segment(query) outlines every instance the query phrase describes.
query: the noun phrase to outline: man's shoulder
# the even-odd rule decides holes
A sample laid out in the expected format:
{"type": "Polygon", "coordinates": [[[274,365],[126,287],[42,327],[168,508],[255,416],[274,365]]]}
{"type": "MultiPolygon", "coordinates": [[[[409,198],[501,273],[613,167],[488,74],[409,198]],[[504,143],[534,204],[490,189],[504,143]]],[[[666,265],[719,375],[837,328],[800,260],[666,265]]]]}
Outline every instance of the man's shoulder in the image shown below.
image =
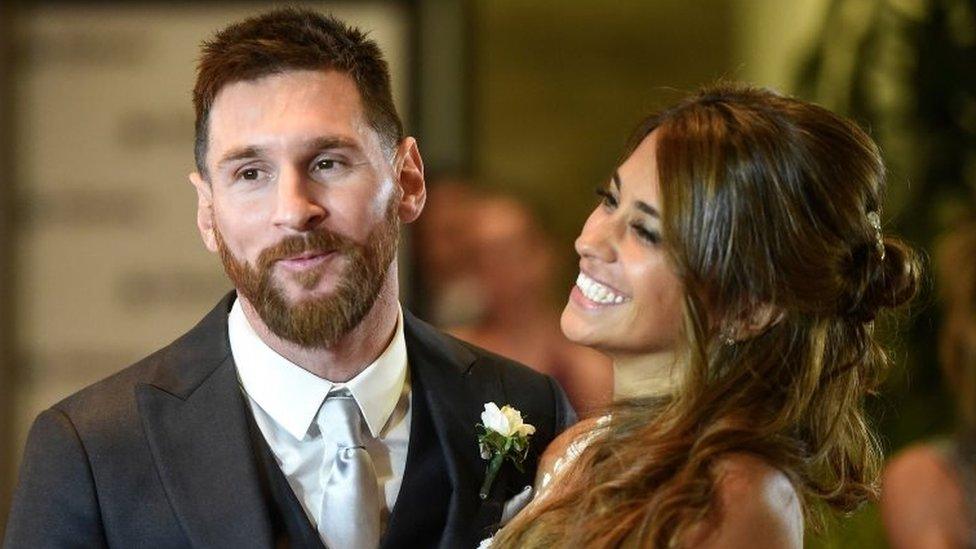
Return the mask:
{"type": "Polygon", "coordinates": [[[539,372],[513,359],[498,354],[445,332],[410,314],[409,323],[415,336],[419,336],[429,343],[435,340],[436,345],[446,350],[448,355],[456,358],[458,363],[467,369],[467,373],[492,373],[514,381],[533,385],[550,383],[551,377],[539,372]]]}
{"type": "Polygon", "coordinates": [[[123,369],[76,392],[53,405],[52,408],[66,415],[72,422],[113,421],[122,421],[135,414],[137,386],[150,385],[167,392],[178,393],[179,389],[196,382],[194,378],[203,378],[218,360],[221,353],[229,353],[229,345],[220,340],[226,340],[226,333],[214,329],[219,321],[214,319],[213,311],[204,320],[173,341],[123,369]]]}
{"type": "Polygon", "coordinates": [[[164,372],[168,363],[167,358],[172,343],[130,365],[73,393],[54,405],[52,407],[72,417],[110,409],[117,409],[129,403],[129,398],[137,385],[149,383],[160,377],[166,377],[164,372]]]}
{"type": "Polygon", "coordinates": [[[540,436],[547,441],[576,421],[576,416],[563,390],[553,378],[516,361],[445,333],[405,312],[404,316],[407,320],[408,346],[412,343],[424,348],[426,362],[436,364],[435,371],[443,368],[458,370],[450,378],[463,380],[459,386],[470,392],[467,397],[478,399],[478,403],[494,401],[511,405],[521,410],[526,417],[537,418],[548,426],[540,436]]]}
{"type": "MultiPolygon", "coordinates": [[[[506,380],[522,384],[549,384],[552,380],[551,376],[537,371],[526,365],[513,359],[506,357],[463,340],[455,338],[459,345],[466,347],[478,358],[471,368],[487,368],[495,371],[506,380]]],[[[445,334],[447,338],[454,336],[445,334]]]]}

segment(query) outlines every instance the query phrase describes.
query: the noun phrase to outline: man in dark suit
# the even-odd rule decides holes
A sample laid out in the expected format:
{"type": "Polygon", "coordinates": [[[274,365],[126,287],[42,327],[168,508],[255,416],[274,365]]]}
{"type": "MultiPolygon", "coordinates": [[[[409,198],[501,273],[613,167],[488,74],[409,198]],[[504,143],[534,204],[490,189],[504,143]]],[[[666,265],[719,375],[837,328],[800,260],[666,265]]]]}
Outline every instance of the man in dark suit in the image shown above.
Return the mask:
{"type": "Polygon", "coordinates": [[[422,161],[414,138],[405,137],[392,102],[387,66],[374,42],[337,20],[302,10],[278,10],[227,27],[204,46],[195,89],[197,171],[189,176],[198,194],[198,226],[207,248],[218,254],[235,288],[198,325],[176,341],[129,368],[58,403],[38,417],[30,433],[4,547],[355,547],[474,547],[499,524],[505,504],[531,485],[540,451],[575,418],[559,386],[549,378],[436,331],[399,307],[396,252],[400,224],[415,221],[424,206],[425,192],[422,161]],[[484,498],[479,496],[487,462],[479,455],[477,423],[487,402],[513,405],[536,429],[523,472],[506,463],[484,498]]]}

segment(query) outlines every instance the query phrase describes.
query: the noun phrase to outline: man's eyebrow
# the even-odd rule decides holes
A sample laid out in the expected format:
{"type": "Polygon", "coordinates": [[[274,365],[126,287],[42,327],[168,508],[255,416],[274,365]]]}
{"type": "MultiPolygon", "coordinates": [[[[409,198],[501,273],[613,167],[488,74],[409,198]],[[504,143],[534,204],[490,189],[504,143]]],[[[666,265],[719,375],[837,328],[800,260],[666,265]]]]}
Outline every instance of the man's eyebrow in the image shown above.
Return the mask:
{"type": "Polygon", "coordinates": [[[265,148],[254,146],[245,146],[228,151],[218,162],[217,165],[218,168],[226,164],[239,160],[257,157],[261,155],[265,148]]]}
{"type": "Polygon", "coordinates": [[[305,143],[305,147],[309,150],[316,150],[316,151],[332,149],[341,149],[341,148],[358,150],[361,148],[356,141],[345,137],[337,136],[324,136],[311,139],[305,143]]]}
{"type": "MultiPolygon", "coordinates": [[[[323,136],[310,139],[303,144],[305,149],[312,151],[319,151],[345,148],[346,149],[360,150],[359,145],[353,140],[344,137],[330,136],[323,136]]],[[[243,146],[229,151],[219,160],[217,166],[221,167],[227,164],[235,161],[259,157],[266,153],[266,148],[259,146],[243,146]]]]}
{"type": "MultiPolygon", "coordinates": [[[[656,218],[660,218],[660,215],[656,208],[642,201],[636,201],[635,206],[644,213],[656,218]]],[[[620,177],[618,171],[614,171],[611,180],[619,192],[621,184],[620,177]]]]}

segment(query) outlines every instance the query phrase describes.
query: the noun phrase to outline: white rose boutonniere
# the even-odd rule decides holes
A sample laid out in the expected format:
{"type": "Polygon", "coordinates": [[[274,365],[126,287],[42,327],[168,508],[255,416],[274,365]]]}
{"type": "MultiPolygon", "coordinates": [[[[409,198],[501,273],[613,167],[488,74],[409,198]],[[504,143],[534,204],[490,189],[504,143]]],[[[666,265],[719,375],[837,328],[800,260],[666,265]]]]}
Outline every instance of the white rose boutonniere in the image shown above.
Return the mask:
{"type": "Polygon", "coordinates": [[[526,459],[529,446],[529,437],[535,433],[535,427],[524,422],[520,411],[507,405],[500,408],[493,402],[485,403],[478,428],[480,432],[478,438],[481,457],[489,462],[479,496],[483,499],[487,498],[492,484],[503,462],[508,459],[522,472],[522,462],[526,459]]]}

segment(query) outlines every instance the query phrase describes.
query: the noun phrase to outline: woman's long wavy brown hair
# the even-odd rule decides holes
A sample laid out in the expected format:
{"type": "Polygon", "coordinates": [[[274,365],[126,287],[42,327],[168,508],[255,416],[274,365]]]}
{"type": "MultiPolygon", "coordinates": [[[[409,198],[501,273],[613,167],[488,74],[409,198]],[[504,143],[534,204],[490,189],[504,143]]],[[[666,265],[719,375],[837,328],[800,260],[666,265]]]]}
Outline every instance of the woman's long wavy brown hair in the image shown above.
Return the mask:
{"type": "Polygon", "coordinates": [[[497,535],[493,547],[680,547],[683,535],[715,513],[715,461],[733,451],[754,454],[787,475],[800,497],[806,517],[817,525],[821,507],[850,511],[876,495],[881,453],[864,411],[864,398],[878,388],[889,360],[873,336],[873,320],[880,310],[899,306],[916,294],[920,268],[910,247],[875,230],[870,212],[881,213],[886,173],[876,144],[853,123],[813,104],[736,84],[717,84],[642,122],[632,140],[628,155],[653,131],[656,135],[664,238],[686,291],[683,346],[688,371],[673,397],[621,402],[614,407],[609,428],[586,448],[545,499],[529,507],[497,535]],[[783,312],[782,319],[758,334],[730,345],[722,343],[721,330],[770,305],[783,312]]]}

